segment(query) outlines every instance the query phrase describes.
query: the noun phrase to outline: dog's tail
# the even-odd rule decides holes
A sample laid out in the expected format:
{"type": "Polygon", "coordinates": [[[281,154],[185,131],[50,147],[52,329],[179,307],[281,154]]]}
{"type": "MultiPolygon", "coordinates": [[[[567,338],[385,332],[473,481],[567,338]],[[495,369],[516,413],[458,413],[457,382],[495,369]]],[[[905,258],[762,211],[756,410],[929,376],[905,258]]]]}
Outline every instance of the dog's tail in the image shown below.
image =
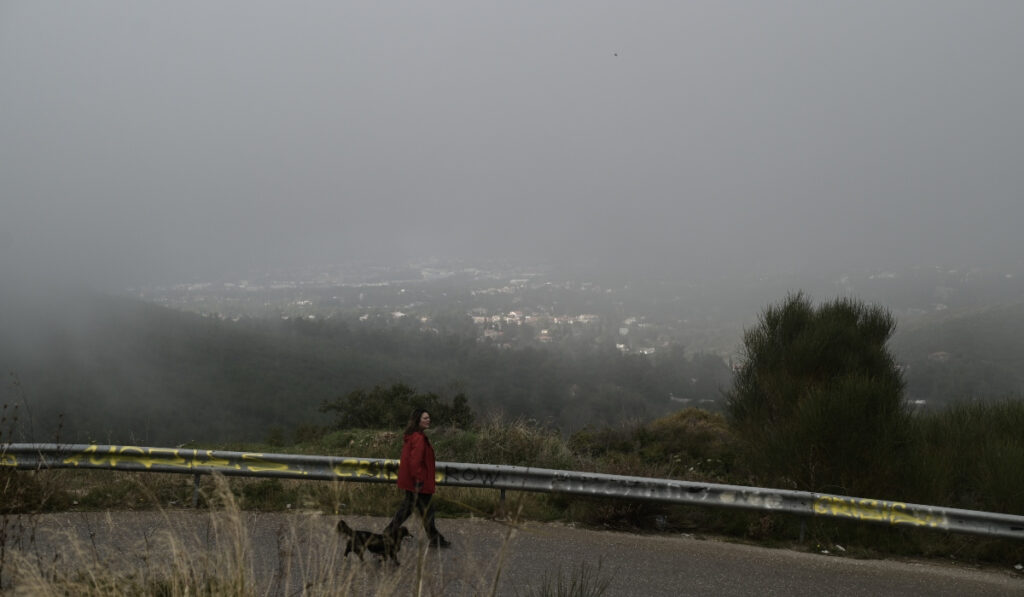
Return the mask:
{"type": "Polygon", "coordinates": [[[346,524],[344,520],[340,519],[336,527],[338,532],[339,533],[351,536],[354,534],[354,530],[346,524]]]}

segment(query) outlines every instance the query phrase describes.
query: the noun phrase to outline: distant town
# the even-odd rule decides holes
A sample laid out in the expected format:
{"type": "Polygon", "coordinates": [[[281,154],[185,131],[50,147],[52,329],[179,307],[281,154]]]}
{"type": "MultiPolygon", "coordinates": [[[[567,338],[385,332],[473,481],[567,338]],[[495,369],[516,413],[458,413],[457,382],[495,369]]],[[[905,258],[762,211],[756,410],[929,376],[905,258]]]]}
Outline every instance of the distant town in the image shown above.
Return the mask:
{"type": "Polygon", "coordinates": [[[131,289],[135,296],[160,305],[230,320],[273,317],[357,321],[369,324],[414,326],[423,331],[469,331],[471,326],[479,341],[506,348],[574,342],[610,342],[623,353],[651,355],[674,344],[728,356],[730,339],[739,340],[740,327],[706,313],[700,316],[701,300],[685,303],[679,295],[657,296],[667,289],[562,278],[551,267],[492,264],[479,265],[426,263],[387,267],[360,265],[310,267],[226,281],[175,284],[131,289]]]}
{"type": "Polygon", "coordinates": [[[479,341],[506,348],[566,343],[612,345],[625,354],[651,355],[672,346],[718,355],[731,363],[738,351],[744,327],[752,325],[764,307],[800,289],[820,299],[849,294],[883,304],[904,321],[954,307],[968,307],[977,302],[989,303],[1024,295],[1023,278],[1016,273],[990,269],[958,270],[930,267],[898,272],[870,272],[799,278],[782,276],[697,282],[682,280],[639,281],[569,275],[551,266],[492,263],[449,263],[434,261],[389,266],[362,264],[312,266],[216,281],[193,282],[131,289],[131,294],[157,304],[228,320],[275,317],[360,322],[366,325],[403,326],[424,331],[474,333],[479,341]]]}

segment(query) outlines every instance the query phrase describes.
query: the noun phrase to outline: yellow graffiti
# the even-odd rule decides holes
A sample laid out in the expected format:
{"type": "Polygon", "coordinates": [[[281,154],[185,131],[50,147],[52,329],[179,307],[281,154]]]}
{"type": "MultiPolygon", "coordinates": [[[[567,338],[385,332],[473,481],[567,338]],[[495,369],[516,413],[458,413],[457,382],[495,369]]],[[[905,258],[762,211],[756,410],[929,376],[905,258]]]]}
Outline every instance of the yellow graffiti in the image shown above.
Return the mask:
{"type": "Polygon", "coordinates": [[[83,464],[94,466],[108,466],[115,469],[119,464],[135,463],[148,469],[156,465],[183,468],[190,468],[190,463],[180,456],[178,450],[159,448],[144,448],[132,446],[110,446],[106,453],[101,453],[98,446],[91,446],[80,452],[67,457],[62,462],[76,466],[83,464]]]}
{"type": "Polygon", "coordinates": [[[948,522],[945,517],[941,515],[931,514],[919,515],[915,516],[911,513],[905,512],[907,505],[900,503],[893,504],[891,522],[894,524],[906,523],[921,526],[939,527],[944,528],[948,526],[948,522]]]}
{"type": "Polygon", "coordinates": [[[850,518],[860,520],[886,522],[894,525],[903,524],[944,528],[949,524],[944,516],[927,513],[917,513],[910,511],[905,503],[868,499],[846,498],[835,496],[821,496],[814,501],[813,512],[819,514],[850,518]]]}
{"type": "MultiPolygon", "coordinates": [[[[274,454],[230,452],[207,450],[132,446],[128,445],[89,445],[75,447],[74,451],[59,451],[61,465],[79,468],[103,468],[115,470],[163,470],[169,472],[193,472],[199,474],[214,472],[233,474],[240,472],[263,473],[292,477],[321,477],[325,472],[324,467],[304,463],[298,460],[286,460],[274,454]]],[[[331,458],[328,467],[334,478],[369,481],[396,482],[400,461],[388,459],[350,458],[331,458]]],[[[17,467],[19,462],[15,454],[0,453],[0,467],[17,467]]],[[[435,481],[445,483],[446,473],[442,468],[435,473],[435,481]]]]}
{"type": "Polygon", "coordinates": [[[199,460],[200,451],[195,449],[193,457],[192,466],[196,468],[228,468],[241,469],[240,465],[225,459],[214,458],[212,449],[204,452],[205,456],[205,460],[199,460]]]}
{"type": "Polygon", "coordinates": [[[134,446],[108,446],[104,451],[98,446],[90,446],[65,458],[62,463],[77,466],[83,466],[116,468],[129,464],[151,469],[155,466],[179,468],[188,470],[201,469],[222,469],[246,470],[254,472],[283,472],[306,475],[306,471],[291,469],[287,464],[275,462],[267,458],[261,453],[240,453],[240,462],[222,457],[216,457],[214,451],[162,448],[146,448],[134,446]]]}
{"type": "Polygon", "coordinates": [[[68,457],[63,460],[63,464],[69,464],[77,466],[85,460],[89,460],[85,455],[96,452],[98,450],[98,446],[90,446],[90,447],[77,454],[68,457]]]}
{"type": "MultiPolygon", "coordinates": [[[[291,476],[319,475],[322,469],[310,471],[300,464],[294,467],[275,458],[273,454],[255,453],[218,453],[212,450],[205,450],[128,446],[112,446],[90,445],[63,457],[62,464],[76,467],[122,469],[133,469],[144,468],[148,470],[165,468],[180,469],[184,471],[244,471],[256,473],[268,472],[291,476]]],[[[331,461],[330,469],[336,478],[347,479],[376,480],[382,482],[396,482],[399,460],[379,459],[345,458],[331,461]]],[[[13,455],[0,454],[0,466],[17,466],[17,461],[13,455]]],[[[435,472],[435,481],[445,483],[446,475],[442,469],[435,472]]]]}
{"type": "Polygon", "coordinates": [[[397,461],[385,461],[358,459],[343,459],[332,465],[332,470],[335,475],[342,478],[374,478],[383,481],[397,481],[397,461]]]}
{"type": "MultiPolygon", "coordinates": [[[[123,446],[116,458],[110,458],[111,466],[116,466],[118,462],[135,463],[143,466],[148,469],[152,468],[154,465],[169,466],[181,468],[190,468],[190,463],[180,455],[178,450],[163,448],[143,448],[131,446],[123,446]]],[[[116,449],[112,447],[111,452],[116,449]]]]}
{"type": "MultiPolygon", "coordinates": [[[[397,472],[401,461],[395,460],[375,460],[347,458],[339,461],[332,465],[332,471],[336,477],[345,478],[376,479],[383,482],[396,482],[398,477],[397,472]]],[[[446,478],[443,471],[437,470],[435,474],[435,482],[444,483],[446,478]]]]}
{"type": "Polygon", "coordinates": [[[290,472],[304,475],[309,474],[305,471],[297,470],[292,470],[287,464],[274,462],[265,458],[263,454],[249,453],[244,453],[240,456],[245,463],[252,463],[245,466],[246,470],[253,472],[290,472]]]}

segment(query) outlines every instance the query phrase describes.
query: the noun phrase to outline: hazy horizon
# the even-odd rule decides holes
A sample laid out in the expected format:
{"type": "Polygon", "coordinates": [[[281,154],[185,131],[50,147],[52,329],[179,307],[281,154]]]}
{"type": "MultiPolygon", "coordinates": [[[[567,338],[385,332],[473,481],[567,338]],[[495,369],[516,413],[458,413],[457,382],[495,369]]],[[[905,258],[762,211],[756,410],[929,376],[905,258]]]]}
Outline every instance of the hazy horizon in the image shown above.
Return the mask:
{"type": "Polygon", "coordinates": [[[1004,2],[694,2],[430,3],[232,2],[100,3],[0,3],[0,194],[0,274],[25,273],[129,284],[316,263],[476,257],[591,265],[638,273],[781,272],[934,264],[963,265],[1022,264],[1024,208],[1024,81],[1017,66],[1024,51],[1024,4],[1004,2]]]}

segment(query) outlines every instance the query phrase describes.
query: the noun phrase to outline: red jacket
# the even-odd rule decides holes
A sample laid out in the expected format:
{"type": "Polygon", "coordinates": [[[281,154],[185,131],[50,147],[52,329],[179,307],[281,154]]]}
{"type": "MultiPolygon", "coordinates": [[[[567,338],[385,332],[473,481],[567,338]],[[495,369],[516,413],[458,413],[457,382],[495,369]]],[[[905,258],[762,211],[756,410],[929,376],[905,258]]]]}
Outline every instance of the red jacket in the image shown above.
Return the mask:
{"type": "Polygon", "coordinates": [[[419,493],[430,494],[435,493],[435,456],[434,451],[426,435],[420,431],[416,431],[405,436],[400,460],[397,485],[401,489],[409,491],[417,491],[416,484],[420,483],[419,493]]]}

